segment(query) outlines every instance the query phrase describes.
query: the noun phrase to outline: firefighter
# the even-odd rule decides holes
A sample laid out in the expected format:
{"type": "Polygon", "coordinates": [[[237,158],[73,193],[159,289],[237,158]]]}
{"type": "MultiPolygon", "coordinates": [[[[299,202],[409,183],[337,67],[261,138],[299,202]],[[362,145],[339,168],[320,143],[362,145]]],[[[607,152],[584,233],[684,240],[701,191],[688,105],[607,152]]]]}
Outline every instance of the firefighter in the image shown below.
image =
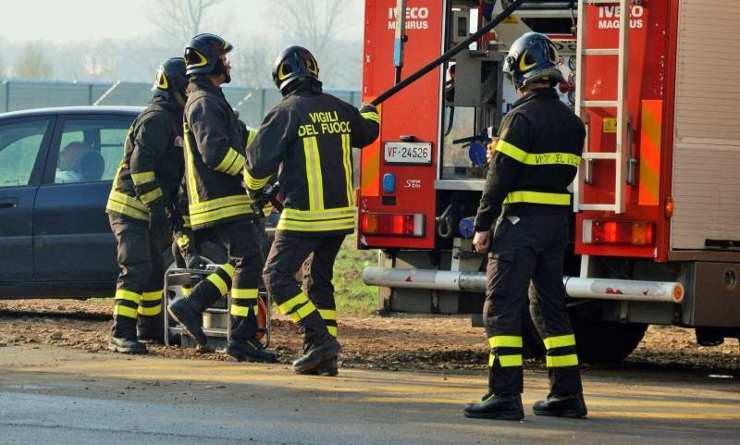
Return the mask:
{"type": "Polygon", "coordinates": [[[520,96],[513,108],[504,118],[475,221],[474,249],[479,252],[489,252],[486,298],[483,313],[490,350],[489,363],[489,392],[480,402],[464,407],[464,416],[516,420],[523,418],[521,395],[523,389],[522,370],[522,328],[529,283],[533,282],[544,321],[544,341],[551,388],[547,400],[535,402],[534,414],[580,418],[587,414],[582,391],[575,340],[565,305],[565,290],[563,284],[563,264],[567,238],[571,196],[567,190],[577,172],[585,136],[584,125],[567,106],[560,102],[554,87],[562,78],[557,50],[546,36],[536,33],[527,33],[514,42],[504,62],[504,71],[512,80],[520,96]]]}
{"type": "Polygon", "coordinates": [[[214,238],[228,251],[229,261],[195,286],[189,296],[172,302],[168,309],[172,315],[196,341],[200,348],[206,348],[207,338],[202,328],[202,315],[205,310],[228,293],[231,320],[227,353],[239,361],[275,362],[275,354],[267,351],[256,338],[257,332],[258,290],[263,258],[259,243],[260,238],[251,201],[242,185],[246,146],[253,135],[237,117],[225,98],[220,86],[231,81],[229,54],[234,47],[215,34],[202,33],[194,36],[186,48],[185,57],[189,79],[188,98],[184,113],[185,171],[189,208],[190,224],[198,239],[214,238]]]}
{"type": "Polygon", "coordinates": [[[284,206],[263,274],[264,282],[271,299],[277,303],[281,313],[291,315],[304,331],[304,354],[293,363],[295,372],[337,375],[336,359],[341,348],[337,340],[337,319],[332,281],[334,262],[345,236],[353,232],[355,225],[355,211],[353,193],[352,147],[364,147],[377,139],[380,117],[373,106],[365,106],[360,110],[322,91],[318,65],[312,54],[304,48],[292,45],[281,52],[273,66],[273,80],[283,96],[283,100],[267,114],[254,141],[249,147],[245,182],[250,193],[258,194],[282,164],[279,179],[284,206]],[[310,261],[306,267],[306,281],[303,291],[294,278],[310,255],[310,261]]]}
{"type": "Polygon", "coordinates": [[[147,353],[143,340],[162,343],[164,332],[162,309],[163,276],[164,272],[162,252],[167,248],[170,236],[167,209],[176,198],[183,172],[182,135],[182,116],[186,93],[185,64],[183,58],[171,58],[162,65],[157,74],[153,97],[148,106],[134,121],[125,140],[124,155],[115,177],[106,207],[111,227],[117,242],[117,259],[121,271],[117,281],[111,342],[109,348],[114,351],[125,353],[147,353]],[[137,336],[137,319],[140,330],[137,336]]]}

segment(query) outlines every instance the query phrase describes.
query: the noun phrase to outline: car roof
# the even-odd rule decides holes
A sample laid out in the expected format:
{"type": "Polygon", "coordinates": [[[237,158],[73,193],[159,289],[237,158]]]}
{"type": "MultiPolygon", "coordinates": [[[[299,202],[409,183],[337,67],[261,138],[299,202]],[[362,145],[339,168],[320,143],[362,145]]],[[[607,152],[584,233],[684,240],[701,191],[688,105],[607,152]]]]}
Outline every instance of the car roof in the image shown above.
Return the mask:
{"type": "Polygon", "coordinates": [[[105,114],[116,113],[137,115],[143,111],[145,107],[129,106],[67,106],[63,107],[55,107],[31,109],[10,112],[4,113],[0,113],[0,119],[23,117],[43,116],[65,114],[105,114]]]}

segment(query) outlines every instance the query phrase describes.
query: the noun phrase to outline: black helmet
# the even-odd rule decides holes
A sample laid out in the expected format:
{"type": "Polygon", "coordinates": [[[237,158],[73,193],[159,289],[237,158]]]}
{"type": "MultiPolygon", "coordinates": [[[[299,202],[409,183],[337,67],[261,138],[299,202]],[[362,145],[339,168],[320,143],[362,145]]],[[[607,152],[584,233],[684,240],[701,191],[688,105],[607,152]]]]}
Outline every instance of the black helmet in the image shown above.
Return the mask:
{"type": "Polygon", "coordinates": [[[299,46],[292,46],[283,50],[278,56],[274,64],[272,74],[274,82],[280,91],[285,94],[293,89],[292,85],[296,84],[298,80],[309,78],[318,81],[319,75],[319,69],[318,64],[311,52],[304,48],[299,46]]]}
{"type": "Polygon", "coordinates": [[[540,33],[530,32],[522,36],[513,43],[505,60],[503,70],[512,80],[516,88],[520,89],[534,81],[548,81],[553,86],[564,79],[559,67],[560,57],[556,47],[548,37],[540,33]]]}
{"type": "Polygon", "coordinates": [[[185,60],[181,57],[174,57],[165,61],[158,69],[153,90],[157,93],[169,93],[173,94],[178,93],[184,95],[187,87],[186,69],[185,60]]]}
{"type": "Polygon", "coordinates": [[[186,48],[184,57],[187,65],[187,70],[186,74],[189,76],[197,74],[227,74],[224,66],[221,60],[221,56],[230,52],[234,47],[222,38],[214,34],[208,33],[202,33],[193,37],[186,48]]]}

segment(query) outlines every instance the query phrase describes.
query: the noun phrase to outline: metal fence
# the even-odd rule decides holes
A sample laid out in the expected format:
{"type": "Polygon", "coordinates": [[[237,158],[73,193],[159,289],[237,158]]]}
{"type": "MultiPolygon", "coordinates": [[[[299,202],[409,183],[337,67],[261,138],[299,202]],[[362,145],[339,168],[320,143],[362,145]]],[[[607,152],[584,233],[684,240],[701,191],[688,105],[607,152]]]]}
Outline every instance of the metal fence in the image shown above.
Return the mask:
{"type": "MultiPolygon", "coordinates": [[[[0,113],[33,108],[81,105],[127,105],[144,106],[152,96],[151,84],[122,82],[107,82],[93,83],[6,80],[0,83],[0,113]]],[[[239,111],[241,119],[249,125],[255,126],[259,124],[268,110],[278,103],[281,97],[276,89],[253,88],[236,86],[226,86],[224,92],[232,107],[239,111]]],[[[355,91],[326,91],[356,106],[360,104],[360,94],[355,91]]]]}

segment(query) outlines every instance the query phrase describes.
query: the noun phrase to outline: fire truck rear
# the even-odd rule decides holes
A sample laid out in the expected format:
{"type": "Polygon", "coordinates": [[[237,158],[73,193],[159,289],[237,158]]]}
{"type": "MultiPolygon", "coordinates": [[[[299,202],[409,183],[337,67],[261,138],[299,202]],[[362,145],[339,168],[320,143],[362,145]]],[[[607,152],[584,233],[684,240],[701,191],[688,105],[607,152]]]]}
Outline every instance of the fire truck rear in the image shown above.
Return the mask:
{"type": "MultiPolygon", "coordinates": [[[[740,337],[740,178],[740,131],[735,112],[740,106],[740,66],[733,51],[740,46],[740,6],[721,0],[692,1],[688,0],[554,1],[526,1],[515,13],[467,49],[383,103],[381,137],[361,152],[358,247],[379,250],[379,264],[363,271],[364,282],[379,286],[380,308],[386,311],[456,314],[481,312],[485,287],[485,257],[471,252],[472,222],[486,175],[485,148],[516,96],[510,83],[501,76],[501,64],[511,42],[528,30],[546,33],[559,45],[567,81],[558,86],[561,96],[585,122],[588,134],[582,162],[573,190],[572,254],[566,264],[565,283],[581,356],[586,361],[617,361],[627,356],[639,343],[649,323],[695,327],[699,344],[716,346],[726,337],[740,337]]],[[[368,102],[484,25],[511,2],[490,0],[366,0],[363,97],[368,102]],[[399,15],[399,2],[406,7],[399,15]]]]}

